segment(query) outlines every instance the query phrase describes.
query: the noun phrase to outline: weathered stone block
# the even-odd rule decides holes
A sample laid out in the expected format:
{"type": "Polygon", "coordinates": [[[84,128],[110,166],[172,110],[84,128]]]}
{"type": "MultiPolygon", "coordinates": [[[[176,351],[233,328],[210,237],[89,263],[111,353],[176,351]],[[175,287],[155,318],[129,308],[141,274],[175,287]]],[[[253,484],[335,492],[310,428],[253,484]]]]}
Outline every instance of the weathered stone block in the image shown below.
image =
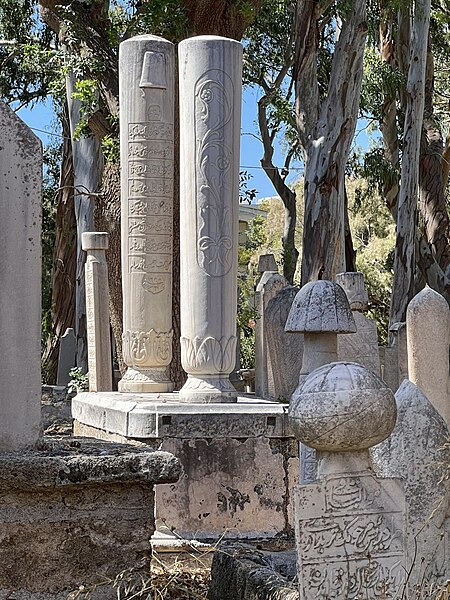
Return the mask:
{"type": "Polygon", "coordinates": [[[145,402],[143,395],[134,395],[134,402],[125,394],[81,393],[73,401],[74,427],[77,435],[85,435],[111,440],[145,444],[175,453],[183,466],[184,472],[177,485],[159,486],[156,498],[156,511],[158,522],[174,528],[179,535],[202,540],[216,539],[225,533],[227,537],[240,538],[274,537],[281,533],[290,534],[293,524],[290,490],[298,477],[298,445],[292,436],[287,417],[287,405],[241,398],[237,403],[191,404],[171,402],[163,402],[154,395],[153,402],[145,402]]]}
{"type": "MultiPolygon", "coordinates": [[[[154,483],[176,481],[181,470],[176,458],[165,452],[153,452],[116,444],[104,444],[95,440],[72,439],[43,445],[40,450],[0,455],[0,589],[0,598],[53,599],[65,598],[68,592],[82,585],[89,586],[107,582],[126,569],[138,567],[148,562],[151,552],[149,540],[154,530],[154,496],[153,487],[154,483]]],[[[111,598],[115,593],[109,587],[109,592],[100,597],[111,598]]]]}

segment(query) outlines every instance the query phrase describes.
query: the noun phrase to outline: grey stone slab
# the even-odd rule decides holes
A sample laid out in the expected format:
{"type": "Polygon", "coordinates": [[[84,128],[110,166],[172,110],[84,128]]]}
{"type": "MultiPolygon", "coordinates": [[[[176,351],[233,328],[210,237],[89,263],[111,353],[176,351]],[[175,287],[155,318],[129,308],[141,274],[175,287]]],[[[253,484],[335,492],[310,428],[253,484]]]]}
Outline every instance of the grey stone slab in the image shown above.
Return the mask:
{"type": "Polygon", "coordinates": [[[421,584],[425,595],[427,586],[447,580],[450,564],[450,538],[449,505],[450,488],[448,477],[448,466],[450,462],[450,437],[449,430],[444,420],[435,408],[418,387],[408,380],[404,380],[396,394],[398,413],[397,424],[392,434],[387,440],[371,449],[373,465],[376,473],[383,477],[402,477],[405,482],[405,490],[407,513],[407,551],[411,572],[410,585],[421,584]]]}
{"type": "Polygon", "coordinates": [[[279,290],[277,294],[268,301],[264,319],[264,328],[269,352],[273,383],[273,387],[270,391],[275,400],[282,399],[289,401],[298,384],[303,355],[303,335],[299,333],[285,332],[285,325],[293,301],[298,291],[298,287],[288,286],[279,290]]]}
{"type": "Polygon", "coordinates": [[[299,596],[297,586],[294,581],[296,557],[294,552],[289,550],[273,551],[265,551],[248,545],[235,543],[231,545],[221,545],[215,552],[212,564],[209,600],[298,600],[299,596]]]}
{"type": "Polygon", "coordinates": [[[60,340],[59,357],[58,361],[57,380],[57,385],[67,386],[71,378],[69,375],[69,371],[76,366],[76,355],[77,343],[75,333],[73,328],[67,328],[66,331],[60,340]]]}
{"type": "Polygon", "coordinates": [[[40,425],[41,376],[40,369],[41,334],[41,206],[42,184],[42,151],[40,141],[9,107],[0,101],[0,238],[1,242],[0,269],[0,330],[0,451],[13,450],[33,445],[38,440],[40,425]]]}
{"type": "MultiPolygon", "coordinates": [[[[135,439],[167,437],[199,438],[208,437],[255,437],[259,436],[276,437],[291,437],[291,429],[287,416],[288,405],[279,403],[241,398],[234,404],[219,403],[213,404],[188,404],[181,402],[160,402],[161,395],[155,394],[140,395],[141,401],[133,401],[134,394],[110,393],[94,393],[84,392],[77,395],[72,401],[72,412],[74,419],[86,425],[135,439]],[[149,396],[153,396],[153,402],[145,401],[149,396]]],[[[176,394],[171,394],[170,398],[177,398],[176,394]]]]}

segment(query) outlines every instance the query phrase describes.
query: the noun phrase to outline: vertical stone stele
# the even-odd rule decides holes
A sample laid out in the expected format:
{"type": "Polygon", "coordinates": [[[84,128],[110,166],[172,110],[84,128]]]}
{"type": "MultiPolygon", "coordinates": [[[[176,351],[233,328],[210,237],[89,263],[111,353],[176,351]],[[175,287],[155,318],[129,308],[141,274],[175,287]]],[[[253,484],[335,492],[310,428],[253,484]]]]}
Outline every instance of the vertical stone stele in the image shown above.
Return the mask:
{"type": "Polygon", "coordinates": [[[40,427],[41,376],[40,369],[41,322],[41,207],[42,185],[42,150],[40,141],[9,107],[0,101],[0,237],[1,241],[0,274],[1,287],[0,300],[0,452],[15,450],[31,446],[38,440],[40,427]]]}
{"type": "Polygon", "coordinates": [[[351,308],[357,331],[353,334],[338,337],[338,356],[340,361],[358,362],[366,367],[377,375],[381,375],[380,358],[378,343],[378,337],[377,326],[375,320],[367,318],[363,313],[368,309],[368,295],[364,283],[364,275],[360,272],[345,272],[336,274],[336,281],[344,290],[346,294],[351,308]]]}
{"type": "Polygon", "coordinates": [[[180,197],[181,357],[182,365],[188,375],[188,380],[180,391],[180,400],[187,402],[233,402],[237,400],[237,392],[230,382],[229,375],[234,367],[236,351],[238,205],[240,127],[242,66],[242,45],[234,40],[215,36],[199,36],[182,41],[179,45],[180,110],[180,197]]]}
{"type": "Polygon", "coordinates": [[[281,275],[273,271],[266,271],[261,274],[261,277],[256,287],[255,296],[255,306],[258,312],[258,316],[255,327],[255,392],[257,397],[268,399],[275,399],[274,372],[274,366],[272,363],[272,352],[273,348],[269,348],[267,336],[266,313],[269,301],[275,297],[284,288],[289,285],[288,281],[281,275]]]}
{"type": "Polygon", "coordinates": [[[406,324],[408,367],[408,379],[417,386],[434,406],[450,427],[450,403],[449,358],[450,336],[450,309],[447,302],[442,295],[427,286],[412,299],[407,308],[406,324]]]}
{"type": "Polygon", "coordinates": [[[85,265],[85,279],[88,349],[89,383],[89,392],[112,391],[112,370],[110,324],[109,313],[109,294],[107,265],[105,253],[108,247],[108,234],[104,232],[83,232],[82,237],[82,249],[88,253],[85,265]]]}
{"type": "Polygon", "coordinates": [[[301,442],[317,450],[318,466],[317,482],[294,487],[294,505],[300,600],[338,600],[400,597],[405,576],[404,563],[404,494],[401,481],[396,479],[377,479],[370,468],[369,448],[387,438],[395,426],[396,406],[392,391],[375,375],[357,363],[334,362],[316,369],[303,381],[293,395],[289,410],[289,414],[294,433],[301,442]]]}
{"type": "Polygon", "coordinates": [[[119,392],[171,392],[173,387],[167,371],[172,357],[172,270],[174,159],[174,45],[165,39],[149,35],[140,35],[120,43],[119,56],[121,184],[123,322],[123,357],[128,369],[119,384],[119,392]]]}

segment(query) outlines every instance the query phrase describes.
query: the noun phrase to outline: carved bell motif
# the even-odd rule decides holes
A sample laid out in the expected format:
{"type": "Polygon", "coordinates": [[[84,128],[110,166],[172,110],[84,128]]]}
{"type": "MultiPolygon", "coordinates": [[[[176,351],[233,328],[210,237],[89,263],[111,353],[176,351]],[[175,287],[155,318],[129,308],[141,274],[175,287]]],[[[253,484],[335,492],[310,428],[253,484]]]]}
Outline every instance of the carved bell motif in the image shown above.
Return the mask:
{"type": "Polygon", "coordinates": [[[139,86],[142,88],[157,88],[164,89],[167,87],[166,78],[166,67],[165,54],[158,52],[145,52],[143,60],[140,83],[139,86]]]}

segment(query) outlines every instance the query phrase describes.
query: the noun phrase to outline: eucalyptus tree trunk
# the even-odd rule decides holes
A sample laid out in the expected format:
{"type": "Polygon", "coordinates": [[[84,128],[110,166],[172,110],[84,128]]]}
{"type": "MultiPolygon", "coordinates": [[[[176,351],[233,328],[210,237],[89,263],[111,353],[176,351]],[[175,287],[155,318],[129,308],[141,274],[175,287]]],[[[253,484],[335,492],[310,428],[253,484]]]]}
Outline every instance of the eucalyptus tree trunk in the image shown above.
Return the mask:
{"type": "MultiPolygon", "coordinates": [[[[264,153],[261,161],[261,165],[281,199],[284,207],[284,223],[282,240],[283,254],[283,275],[292,286],[293,282],[299,253],[295,245],[295,234],[297,218],[296,193],[286,183],[286,178],[289,172],[289,164],[293,153],[288,153],[286,157],[283,173],[274,165],[273,160],[274,149],[273,145],[276,131],[269,131],[269,126],[267,116],[267,111],[270,103],[267,93],[258,100],[258,122],[263,144],[264,153]]],[[[283,71],[280,75],[280,84],[284,77],[283,71]]]]}
{"type": "Polygon", "coordinates": [[[406,109],[404,131],[401,177],[401,183],[398,203],[396,241],[394,265],[394,277],[392,291],[390,313],[390,324],[406,320],[406,308],[414,293],[415,255],[420,145],[423,121],[427,44],[423,41],[428,39],[428,34],[431,4],[430,0],[416,0],[411,35],[411,50],[406,91],[406,109]]]}
{"type": "Polygon", "coordinates": [[[77,245],[76,224],[74,205],[74,179],[72,157],[72,148],[68,118],[67,103],[65,103],[62,124],[63,139],[59,186],[57,197],[56,222],[56,236],[53,254],[52,291],[52,331],[47,342],[47,346],[42,359],[43,369],[47,383],[55,383],[59,356],[60,339],[67,329],[74,326],[75,308],[75,290],[77,245]]]}
{"type": "Polygon", "coordinates": [[[449,230],[449,221],[446,204],[445,193],[446,183],[444,169],[444,142],[441,127],[434,115],[433,95],[434,89],[434,61],[431,46],[431,42],[429,39],[427,52],[425,84],[423,131],[422,133],[419,170],[419,207],[423,222],[424,236],[431,248],[434,259],[445,273],[450,265],[450,247],[448,238],[449,230]]]}
{"type": "Polygon", "coordinates": [[[84,270],[86,256],[81,246],[81,237],[83,232],[95,231],[94,220],[95,197],[99,188],[103,171],[103,160],[99,142],[94,136],[83,135],[75,139],[74,132],[80,120],[80,101],[72,97],[75,90],[75,77],[70,73],[66,79],[66,89],[72,144],[74,179],[74,204],[77,227],[77,246],[75,308],[75,333],[77,340],[77,366],[81,367],[84,373],[88,371],[86,320],[85,287],[84,270]]]}
{"type": "Polygon", "coordinates": [[[354,0],[353,5],[342,15],[338,38],[335,45],[327,94],[322,102],[319,98],[317,70],[320,8],[318,2],[306,0],[298,0],[296,17],[297,21],[297,38],[295,62],[297,124],[305,162],[303,251],[302,266],[302,285],[312,280],[323,279],[333,279],[337,272],[345,269],[345,194],[344,190],[345,168],[357,121],[360,90],[363,68],[363,56],[367,29],[365,0],[354,0]]]}

